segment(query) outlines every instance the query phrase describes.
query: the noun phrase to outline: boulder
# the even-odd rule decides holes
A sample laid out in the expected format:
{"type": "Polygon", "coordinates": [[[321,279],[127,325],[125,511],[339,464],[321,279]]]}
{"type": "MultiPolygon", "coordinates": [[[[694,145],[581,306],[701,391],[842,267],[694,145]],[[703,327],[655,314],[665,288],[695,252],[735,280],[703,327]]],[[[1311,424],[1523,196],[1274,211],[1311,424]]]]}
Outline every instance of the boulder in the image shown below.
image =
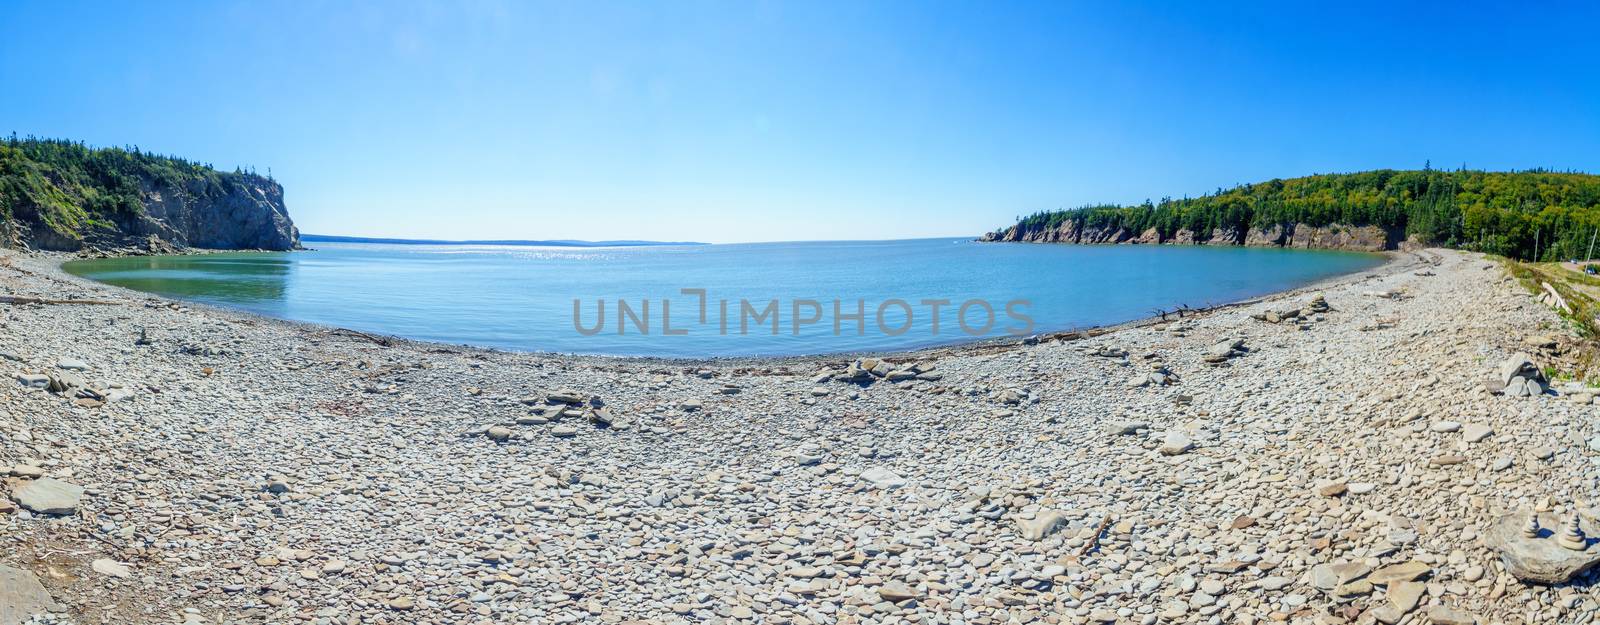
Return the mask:
{"type": "Polygon", "coordinates": [[[84,492],[83,487],[51,478],[46,477],[31,481],[14,491],[14,497],[20,505],[32,511],[43,514],[71,515],[75,512],[84,492]]]}
{"type": "MultiPolygon", "coordinates": [[[[1561,528],[1562,520],[1551,514],[1539,514],[1540,530],[1536,538],[1525,537],[1522,532],[1530,512],[1522,511],[1498,517],[1491,525],[1485,536],[1485,543],[1499,554],[1508,572],[1524,582],[1553,585],[1569,581],[1600,563],[1600,543],[1591,538],[1584,550],[1567,549],[1558,544],[1555,533],[1561,528]]],[[[1594,537],[1599,529],[1584,519],[1580,526],[1588,536],[1594,537]]]]}
{"type": "Polygon", "coordinates": [[[1221,362],[1241,354],[1244,348],[1244,343],[1242,339],[1226,339],[1215,344],[1208,348],[1203,360],[1207,362],[1216,363],[1221,362]]]}
{"type": "Polygon", "coordinates": [[[21,625],[29,621],[32,616],[49,612],[57,606],[34,573],[0,564],[0,625],[21,625]]]}
{"type": "Polygon", "coordinates": [[[1193,449],[1194,444],[1191,438],[1180,430],[1173,429],[1166,432],[1163,438],[1163,443],[1158,450],[1161,454],[1170,456],[1181,455],[1193,449]]]}
{"type": "Polygon", "coordinates": [[[1541,382],[1545,379],[1542,372],[1534,361],[1526,353],[1519,353],[1509,357],[1499,365],[1497,379],[1509,387],[1514,379],[1519,377],[1525,380],[1532,380],[1541,382]]]}

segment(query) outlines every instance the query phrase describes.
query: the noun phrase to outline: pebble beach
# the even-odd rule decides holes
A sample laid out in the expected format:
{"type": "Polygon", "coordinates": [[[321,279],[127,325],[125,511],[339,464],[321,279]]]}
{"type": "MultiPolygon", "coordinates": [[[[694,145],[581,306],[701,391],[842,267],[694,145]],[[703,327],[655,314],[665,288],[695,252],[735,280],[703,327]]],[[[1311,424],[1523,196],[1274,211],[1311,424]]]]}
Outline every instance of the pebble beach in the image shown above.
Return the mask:
{"type": "Polygon", "coordinates": [[[1589,571],[1557,584],[1532,583],[1512,574],[1490,534],[1508,514],[1593,523],[1600,473],[1594,392],[1556,379],[1516,394],[1504,390],[1503,362],[1523,353],[1540,367],[1558,362],[1577,336],[1495,261],[1466,251],[1398,251],[1380,268],[1215,311],[1085,333],[894,354],[702,361],[627,359],[506,352],[395,339],[187,304],[74,278],[58,269],[64,257],[0,251],[0,293],[22,299],[0,308],[0,623],[305,623],[313,625],[551,623],[971,624],[1588,623],[1600,610],[1589,571]]]}

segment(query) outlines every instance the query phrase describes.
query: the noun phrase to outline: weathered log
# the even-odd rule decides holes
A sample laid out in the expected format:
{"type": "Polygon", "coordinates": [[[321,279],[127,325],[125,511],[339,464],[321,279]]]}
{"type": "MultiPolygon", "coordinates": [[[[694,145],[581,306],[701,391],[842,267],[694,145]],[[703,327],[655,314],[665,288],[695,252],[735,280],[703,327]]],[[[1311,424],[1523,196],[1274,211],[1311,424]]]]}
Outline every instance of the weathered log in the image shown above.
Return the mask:
{"type": "Polygon", "coordinates": [[[29,304],[52,305],[116,305],[121,302],[98,300],[66,300],[48,299],[20,296],[0,296],[0,304],[24,305],[29,304]]]}

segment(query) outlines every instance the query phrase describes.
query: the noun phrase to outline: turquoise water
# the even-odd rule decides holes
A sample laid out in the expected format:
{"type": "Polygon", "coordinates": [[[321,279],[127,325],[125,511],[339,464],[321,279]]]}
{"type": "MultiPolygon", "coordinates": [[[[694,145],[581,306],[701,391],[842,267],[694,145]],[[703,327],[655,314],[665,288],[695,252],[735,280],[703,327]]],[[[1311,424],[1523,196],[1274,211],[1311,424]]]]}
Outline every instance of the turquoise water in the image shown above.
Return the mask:
{"type": "Polygon", "coordinates": [[[536,247],[325,243],[313,251],[286,253],[230,253],[204,256],[119,258],[68,262],[68,272],[119,286],[284,318],[425,340],[531,351],[679,357],[749,356],[896,350],[997,337],[1026,330],[1035,333],[1103,325],[1149,316],[1156,309],[1226,303],[1380,265],[1381,255],[1323,251],[1191,246],[1089,246],[977,243],[962,238],[863,242],[816,242],[580,249],[536,247]],[[598,300],[604,300],[606,317],[600,331],[587,335],[577,328],[596,328],[598,300]],[[834,332],[835,300],[844,316],[864,311],[864,320],[842,319],[834,332]],[[618,330],[618,300],[624,300],[632,313],[618,330]],[[701,297],[680,289],[705,289],[705,323],[700,323],[701,297]],[[775,299],[771,317],[754,320],[775,299]],[[741,299],[752,306],[741,325],[741,299]],[[923,300],[948,300],[938,307],[923,300]],[[581,302],[575,324],[574,300],[581,302]]]}

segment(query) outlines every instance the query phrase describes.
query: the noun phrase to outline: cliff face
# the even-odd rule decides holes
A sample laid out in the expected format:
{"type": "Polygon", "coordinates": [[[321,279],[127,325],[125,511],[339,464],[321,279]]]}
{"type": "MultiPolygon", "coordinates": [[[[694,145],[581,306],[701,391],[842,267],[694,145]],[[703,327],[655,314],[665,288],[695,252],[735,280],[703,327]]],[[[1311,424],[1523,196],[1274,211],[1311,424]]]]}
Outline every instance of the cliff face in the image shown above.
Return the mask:
{"type": "Polygon", "coordinates": [[[25,206],[16,211],[11,246],[46,250],[75,251],[91,248],[146,248],[156,251],[172,248],[291,250],[300,248],[299,233],[284,207],[282,185],[258,176],[236,176],[224,182],[220,189],[203,187],[203,181],[192,181],[175,187],[156,180],[140,179],[139,194],[144,206],[142,211],[116,213],[74,232],[52,225],[39,210],[30,210],[25,206]]]}
{"type": "Polygon", "coordinates": [[[299,232],[287,214],[281,184],[257,176],[241,176],[225,186],[223,195],[208,195],[201,194],[198,183],[190,183],[186,189],[174,189],[145,181],[142,187],[146,208],[145,213],[127,225],[126,234],[140,239],[153,235],[177,245],[213,249],[249,249],[286,250],[299,248],[299,232]]]}
{"type": "Polygon", "coordinates": [[[217,171],[212,167],[175,157],[154,155],[134,149],[92,148],[65,140],[13,139],[0,145],[0,246],[65,251],[90,249],[157,252],[186,248],[286,250],[299,248],[299,234],[284,206],[282,186],[271,179],[250,173],[217,171]]]}
{"type": "Polygon", "coordinates": [[[1389,230],[1376,226],[1352,226],[1337,224],[1314,226],[1293,223],[1277,224],[1264,228],[1252,228],[1244,232],[1228,229],[1214,229],[1203,238],[1188,230],[1181,229],[1166,237],[1153,227],[1137,234],[1121,229],[1109,229],[1080,226],[1077,221],[1069,220],[1054,228],[1034,230],[1014,226],[1002,231],[985,234],[979,241],[1090,244],[1129,243],[1138,244],[1177,244],[1240,245],[1258,247],[1288,247],[1304,249],[1327,249],[1371,252],[1398,249],[1404,234],[1397,230],[1389,230]]]}

